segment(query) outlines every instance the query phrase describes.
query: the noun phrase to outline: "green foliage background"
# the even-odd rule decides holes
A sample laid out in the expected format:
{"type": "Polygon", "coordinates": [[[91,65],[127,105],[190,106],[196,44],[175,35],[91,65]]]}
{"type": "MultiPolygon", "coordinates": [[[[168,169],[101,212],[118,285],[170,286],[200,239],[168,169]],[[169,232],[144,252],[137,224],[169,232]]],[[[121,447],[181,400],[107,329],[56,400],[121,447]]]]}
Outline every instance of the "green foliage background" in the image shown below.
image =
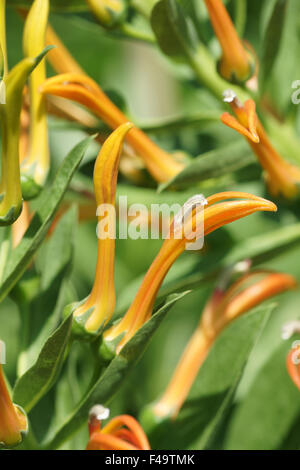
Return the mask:
{"type": "MultiPolygon", "coordinates": [[[[159,193],[151,180],[146,187],[136,187],[120,176],[117,192],[128,195],[129,202],[152,203],[164,201],[182,202],[190,195],[203,192],[206,196],[222,190],[238,190],[268,197],[259,166],[240,137],[218,121],[222,105],[196,78],[191,69],[180,60],[172,61],[165,57],[157,46],[126,38],[117,32],[104,30],[82,6],[85,2],[68,2],[69,11],[55,11],[56,2],[52,0],[51,23],[80,64],[104,89],[117,91],[123,98],[134,122],[148,130],[150,135],[165,149],[184,151],[194,158],[196,167],[175,184],[176,192],[169,188],[159,193]]],[[[185,408],[177,423],[169,429],[152,429],[150,435],[153,444],[167,448],[300,449],[300,393],[291,382],[285,368],[285,358],[293,340],[284,343],[280,337],[283,323],[299,318],[299,291],[282,295],[271,313],[269,306],[245,316],[229,327],[221,336],[203,367],[191,395],[190,405],[185,408]]],[[[160,293],[159,304],[168,293],[193,289],[191,293],[180,298],[156,331],[150,344],[121,387],[114,385],[109,404],[112,414],[129,413],[138,418],[144,407],[158,398],[167,384],[186,343],[198,322],[204,305],[213,288],[217,272],[232,261],[252,257],[255,265],[290,273],[300,280],[300,248],[299,199],[292,202],[277,200],[279,211],[275,214],[256,214],[232,224],[209,236],[204,254],[184,254],[171,270],[160,293]]],[[[37,252],[34,279],[26,273],[0,305],[1,337],[7,344],[7,364],[5,371],[11,384],[15,383],[21,350],[27,343],[26,354],[22,356],[22,368],[34,362],[41,347],[58,322],[64,305],[84,298],[89,292],[94,278],[96,253],[95,222],[76,223],[76,214],[73,209],[64,216],[52,237],[45,240],[37,252]],[[27,304],[30,312],[19,311],[22,306],[21,289],[35,283],[36,297],[27,304]],[[25,331],[25,315],[31,315],[29,331],[25,331]]],[[[276,123],[268,123],[272,139],[285,158],[299,162],[299,107],[291,104],[292,82],[300,78],[300,64],[297,58],[300,47],[300,5],[298,0],[289,0],[285,14],[282,34],[274,52],[272,74],[265,73],[263,86],[281,119],[281,133],[276,132],[276,123]]],[[[35,404],[29,415],[33,430],[23,444],[25,448],[36,447],[33,432],[40,442],[54,435],[74,409],[89,386],[92,374],[90,352],[86,344],[76,343],[63,367],[57,369],[57,383],[47,383],[47,393],[35,404]]],[[[118,313],[123,312],[130,303],[143,276],[161,245],[161,240],[117,240],[115,273],[118,313]]],[[[270,57],[271,52],[265,39],[275,0],[232,1],[226,3],[244,37],[250,42],[260,57],[270,57]],[[245,20],[237,5],[245,2],[245,20]]],[[[75,126],[50,118],[51,170],[49,186],[64,157],[86,134],[75,126]]],[[[10,67],[21,58],[22,19],[9,7],[7,17],[9,62],[10,67]]],[[[219,51],[201,1],[189,0],[196,8],[195,27],[217,58],[219,51]]],[[[88,440],[87,421],[78,431],[59,442],[58,447],[66,449],[84,449],[88,440]]],[[[98,148],[93,142],[75,174],[92,179],[93,164],[98,148]]],[[[150,26],[144,19],[139,26],[143,32],[152,35],[150,26]]],[[[13,0],[7,4],[27,4],[13,0]]]]}

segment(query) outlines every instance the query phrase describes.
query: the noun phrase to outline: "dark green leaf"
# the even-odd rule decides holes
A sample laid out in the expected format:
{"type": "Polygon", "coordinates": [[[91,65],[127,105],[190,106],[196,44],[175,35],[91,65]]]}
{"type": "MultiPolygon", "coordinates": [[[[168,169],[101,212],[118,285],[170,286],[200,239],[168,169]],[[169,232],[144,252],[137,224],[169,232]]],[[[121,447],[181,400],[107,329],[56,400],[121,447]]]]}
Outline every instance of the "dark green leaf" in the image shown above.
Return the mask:
{"type": "Polygon", "coordinates": [[[10,291],[24,272],[28,264],[46,236],[49,228],[57,209],[70,182],[70,181],[93,137],[89,137],[78,144],[74,148],[64,160],[51,186],[44,189],[38,201],[35,214],[22,240],[13,252],[5,269],[3,280],[0,287],[0,300],[2,300],[10,291]]]}
{"type": "Polygon", "coordinates": [[[162,50],[166,55],[174,57],[182,57],[190,50],[195,48],[196,36],[193,24],[190,18],[184,14],[184,10],[183,9],[177,0],[160,0],[153,8],[151,16],[151,25],[159,45],[162,50]]]}
{"type": "Polygon", "coordinates": [[[55,382],[61,369],[63,363],[65,351],[69,341],[73,317],[69,316],[49,338],[44,345],[35,364],[18,380],[14,389],[13,397],[15,402],[29,412],[35,405],[47,392],[55,382]]]}

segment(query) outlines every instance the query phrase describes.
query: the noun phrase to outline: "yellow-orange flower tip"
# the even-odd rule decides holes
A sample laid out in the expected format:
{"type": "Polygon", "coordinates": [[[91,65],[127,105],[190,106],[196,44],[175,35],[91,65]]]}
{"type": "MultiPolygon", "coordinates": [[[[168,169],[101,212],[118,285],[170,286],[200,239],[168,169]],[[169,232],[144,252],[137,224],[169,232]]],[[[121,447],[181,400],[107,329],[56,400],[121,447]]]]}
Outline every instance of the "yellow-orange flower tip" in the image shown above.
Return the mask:
{"type": "Polygon", "coordinates": [[[228,113],[224,113],[221,117],[221,121],[226,125],[238,132],[246,138],[253,151],[256,155],[262,167],[265,171],[264,175],[269,189],[272,195],[277,196],[280,194],[288,198],[293,198],[298,194],[299,190],[297,184],[300,183],[300,169],[284,160],[272,145],[262,125],[257,116],[255,109],[255,104],[253,100],[247,100],[243,106],[232,90],[225,90],[224,95],[225,101],[229,103],[235,116],[235,118],[228,113]]]}
{"type": "Polygon", "coordinates": [[[5,345],[3,341],[0,341],[0,446],[9,447],[13,447],[21,443],[25,434],[27,433],[28,428],[28,424],[26,415],[22,408],[12,403],[9,392],[8,391],[3,373],[2,366],[5,362],[5,345]]]}
{"type": "Polygon", "coordinates": [[[116,417],[111,420],[101,429],[101,422],[109,417],[109,410],[100,405],[97,405],[91,409],[89,420],[89,431],[90,437],[86,450],[150,450],[150,446],[147,438],[142,428],[135,418],[129,415],[121,415],[116,417]]]}
{"type": "Polygon", "coordinates": [[[235,130],[255,143],[259,143],[260,139],[257,130],[257,120],[256,107],[255,102],[251,99],[247,100],[244,105],[240,101],[235,93],[230,89],[223,92],[224,101],[230,105],[233,111],[238,117],[238,119],[226,112],[221,115],[221,121],[226,125],[231,128],[235,130]]]}
{"type": "Polygon", "coordinates": [[[204,235],[208,234],[220,227],[251,214],[260,211],[264,211],[277,212],[277,206],[272,202],[268,200],[248,193],[240,192],[233,192],[229,191],[216,194],[207,198],[207,206],[204,211],[204,235]],[[233,202],[229,200],[233,198],[233,202]]]}
{"type": "Polygon", "coordinates": [[[268,299],[284,292],[297,288],[298,284],[295,278],[288,274],[277,272],[262,271],[254,271],[245,275],[235,283],[232,286],[227,292],[222,304],[226,320],[230,321],[245,312],[248,311],[268,299]]]}
{"type": "Polygon", "coordinates": [[[286,362],[287,366],[287,369],[291,379],[298,389],[300,390],[300,341],[295,341],[292,348],[288,354],[286,362]]]}
{"type": "Polygon", "coordinates": [[[122,145],[127,133],[134,127],[134,124],[130,122],[126,122],[118,127],[104,142],[96,160],[94,168],[94,189],[97,206],[103,203],[113,203],[115,197],[116,185],[116,181],[118,172],[120,157],[122,149],[122,145]]]}

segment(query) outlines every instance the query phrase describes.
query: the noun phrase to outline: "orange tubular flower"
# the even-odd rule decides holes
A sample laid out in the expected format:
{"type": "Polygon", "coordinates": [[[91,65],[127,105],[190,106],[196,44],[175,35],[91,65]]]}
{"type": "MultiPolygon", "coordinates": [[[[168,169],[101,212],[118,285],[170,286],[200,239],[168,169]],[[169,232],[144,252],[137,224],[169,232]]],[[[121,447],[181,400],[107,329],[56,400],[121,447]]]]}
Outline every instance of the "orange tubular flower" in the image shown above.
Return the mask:
{"type": "Polygon", "coordinates": [[[262,125],[257,116],[255,108],[255,104],[253,100],[247,100],[243,106],[233,91],[227,90],[224,94],[224,101],[229,103],[236,117],[226,112],[222,114],[221,120],[224,124],[242,134],[247,140],[257,157],[266,174],[266,179],[268,187],[272,195],[276,196],[282,194],[288,198],[294,197],[298,193],[298,189],[297,185],[300,181],[300,169],[283,160],[272,145],[262,125]]]}
{"type": "MultiPolygon", "coordinates": [[[[102,234],[98,232],[98,247],[96,273],[93,288],[87,300],[75,310],[74,315],[75,317],[83,315],[93,308],[93,310],[85,324],[86,330],[92,332],[96,331],[111,318],[115,307],[114,268],[115,242],[113,237],[106,237],[102,234]]],[[[133,124],[127,122],[114,131],[104,143],[97,157],[94,169],[94,187],[97,207],[106,204],[115,206],[115,198],[118,170],[121,151],[123,142],[127,133],[133,128],[133,124]]],[[[109,219],[109,230],[115,231],[115,220],[109,219]]],[[[103,216],[98,215],[99,226],[103,216]]]]}
{"type": "MultiPolygon", "coordinates": [[[[86,75],[75,73],[66,73],[51,78],[45,81],[40,90],[42,93],[67,98],[75,101],[85,106],[113,129],[127,122],[127,118],[104,93],[96,83],[86,75]]],[[[183,169],[183,164],[177,161],[169,154],[161,149],[152,141],[138,128],[134,128],[128,137],[127,141],[144,161],[147,168],[153,177],[159,182],[164,182],[173,177],[183,169]]]]}
{"type": "Polygon", "coordinates": [[[297,283],[293,277],[286,274],[277,273],[265,271],[254,271],[251,273],[245,274],[230,287],[226,290],[217,288],[205,306],[199,325],[192,336],[180,360],[168,386],[162,397],[153,407],[154,414],[160,418],[169,417],[175,418],[185,400],[198,373],[200,368],[206,357],[212,344],[223,329],[232,321],[245,312],[258,305],[267,299],[275,295],[296,287],[297,283]]]}
{"type": "Polygon", "coordinates": [[[4,343],[0,340],[0,446],[10,447],[19,444],[22,440],[22,435],[27,432],[27,419],[25,414],[21,408],[12,403],[5,381],[1,363],[5,363],[5,348],[4,343]]]}
{"type": "Polygon", "coordinates": [[[207,198],[205,208],[203,212],[204,224],[204,230],[202,224],[197,224],[197,207],[192,206],[188,218],[185,217],[183,227],[178,227],[177,221],[173,220],[170,229],[170,238],[166,239],[163,244],[160,251],[150,267],[131,306],[121,321],[105,332],[104,336],[107,341],[115,340],[118,336],[124,334],[116,349],[118,353],[124,345],[151,316],[154,303],[157,293],[166,275],[173,264],[186,248],[187,239],[191,241],[191,233],[194,241],[195,240],[212,232],[218,228],[241,218],[259,211],[276,211],[277,209],[273,203],[264,199],[247,193],[235,192],[225,192],[216,194],[207,198]],[[178,233],[182,234],[182,228],[184,231],[184,235],[180,237],[178,233]],[[238,200],[228,201],[228,199],[242,199],[238,200]]]}
{"type": "Polygon", "coordinates": [[[219,64],[219,71],[221,76],[227,80],[233,82],[244,82],[250,78],[254,70],[254,61],[252,56],[245,48],[235,29],[228,13],[224,5],[221,0],[205,0],[206,5],[214,31],[220,43],[222,50],[222,57],[219,64]]]}
{"type": "MultiPolygon", "coordinates": [[[[121,415],[114,418],[105,426],[101,430],[101,423],[103,412],[107,410],[101,406],[97,405],[90,411],[89,428],[90,439],[86,449],[89,450],[150,450],[150,446],[147,438],[139,423],[132,417],[128,415],[121,415]],[[100,417],[98,414],[98,408],[100,412],[100,417]]],[[[107,417],[109,413],[105,415],[107,417]]]]}
{"type": "Polygon", "coordinates": [[[289,353],[287,357],[287,369],[289,374],[291,378],[294,383],[298,388],[300,391],[300,342],[295,341],[295,347],[292,348],[289,353]]]}

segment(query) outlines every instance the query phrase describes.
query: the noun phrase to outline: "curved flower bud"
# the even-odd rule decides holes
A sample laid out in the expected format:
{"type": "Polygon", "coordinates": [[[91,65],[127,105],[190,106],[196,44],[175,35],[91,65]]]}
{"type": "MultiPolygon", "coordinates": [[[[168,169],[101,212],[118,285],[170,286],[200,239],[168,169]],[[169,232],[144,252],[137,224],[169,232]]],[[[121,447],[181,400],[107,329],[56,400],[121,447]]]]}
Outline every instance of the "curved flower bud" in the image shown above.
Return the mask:
{"type": "MultiPolygon", "coordinates": [[[[41,93],[59,96],[73,100],[81,104],[86,107],[100,118],[109,126],[114,129],[128,121],[127,118],[107,96],[94,81],[87,76],[74,73],[69,73],[56,76],[49,79],[41,86],[41,93]]],[[[169,154],[160,148],[152,141],[139,129],[135,127],[129,135],[127,140],[137,153],[143,160],[148,170],[155,179],[159,182],[164,182],[175,176],[179,172],[183,169],[183,164],[175,160],[173,156],[169,154]]]]}
{"type": "Polygon", "coordinates": [[[295,342],[287,357],[287,369],[290,376],[292,380],[298,389],[300,390],[300,341],[295,341],[295,342]]]}
{"type": "Polygon", "coordinates": [[[102,26],[110,28],[118,24],[124,18],[126,10],[126,4],[124,0],[86,0],[86,1],[90,8],[92,12],[98,20],[102,26]]]}
{"type": "Polygon", "coordinates": [[[2,168],[0,186],[0,225],[10,225],[17,219],[21,211],[22,205],[22,196],[20,178],[19,151],[20,117],[22,102],[22,95],[24,86],[28,77],[34,68],[36,67],[47,51],[45,49],[37,58],[25,58],[15,66],[4,79],[6,90],[6,104],[0,104],[0,111],[2,131],[2,168]]]}
{"type": "Polygon", "coordinates": [[[24,435],[27,431],[28,425],[26,416],[23,410],[18,406],[13,404],[10,397],[5,381],[1,364],[5,362],[5,349],[4,343],[0,340],[0,418],[0,445],[7,447],[11,447],[21,443],[24,435]]]}
{"type": "Polygon", "coordinates": [[[179,231],[176,215],[170,227],[170,237],[164,241],[160,251],[150,267],[140,287],[136,296],[129,309],[121,321],[105,332],[104,336],[107,341],[112,341],[122,334],[124,335],[117,348],[118,353],[127,341],[128,342],[140,327],[150,318],[157,293],[167,273],[180,254],[184,252],[187,246],[187,241],[192,241],[191,236],[194,241],[212,232],[218,228],[241,218],[259,211],[276,211],[277,209],[273,203],[264,199],[247,193],[233,192],[225,192],[216,194],[207,198],[206,204],[203,212],[204,222],[204,229],[202,222],[199,223],[199,207],[193,206],[187,216],[183,221],[183,225],[179,231]],[[230,201],[227,199],[242,199],[230,201]]]}
{"type": "Polygon", "coordinates": [[[89,428],[90,438],[87,446],[87,450],[150,450],[150,446],[147,438],[142,428],[135,418],[129,415],[121,415],[114,418],[101,429],[101,421],[108,418],[109,414],[109,410],[99,405],[96,405],[91,409],[89,419],[89,428]]]}
{"type": "MultiPolygon", "coordinates": [[[[22,191],[24,199],[32,199],[38,194],[46,179],[49,169],[49,151],[47,121],[45,97],[40,93],[39,88],[42,83],[46,80],[46,65],[43,60],[32,73],[29,80],[30,106],[30,122],[29,145],[27,154],[21,165],[22,183],[22,191]]],[[[34,0],[26,19],[23,37],[23,43],[24,55],[27,57],[34,57],[45,47],[45,35],[47,26],[49,10],[49,0],[34,0]]]]}
{"type": "Polygon", "coordinates": [[[222,0],[205,0],[206,5],[214,31],[218,39],[222,49],[222,57],[219,63],[219,72],[222,77],[231,82],[238,83],[242,83],[248,80],[253,74],[255,66],[254,59],[250,53],[245,47],[238,35],[222,0]]]}
{"type": "Polygon", "coordinates": [[[91,332],[95,332],[111,318],[115,307],[114,266],[115,241],[113,236],[109,236],[115,233],[115,221],[114,214],[108,212],[109,221],[103,220],[102,208],[106,211],[107,204],[115,208],[115,198],[118,170],[121,151],[123,142],[127,133],[133,128],[133,124],[127,122],[115,130],[104,143],[96,160],[94,171],[94,187],[97,207],[98,223],[97,231],[98,237],[98,247],[96,273],[93,287],[91,293],[84,303],[77,308],[74,312],[74,317],[80,317],[85,314],[89,315],[85,324],[85,329],[91,332]],[[108,224],[109,234],[105,231],[108,224]]]}
{"type": "Polygon", "coordinates": [[[218,286],[204,308],[199,324],[191,338],[162,397],[152,407],[152,411],[158,418],[176,417],[189,392],[194,381],[213,343],[222,330],[233,320],[273,296],[294,288],[298,285],[296,281],[291,275],[266,271],[253,271],[252,273],[246,274],[236,281],[226,291],[218,286]]]}
{"type": "Polygon", "coordinates": [[[256,114],[255,105],[254,100],[247,100],[243,105],[232,90],[228,90],[224,92],[224,101],[229,103],[236,118],[226,112],[222,114],[221,120],[224,124],[242,134],[247,140],[255,154],[256,154],[261,165],[265,171],[265,175],[268,187],[272,195],[276,196],[282,194],[288,198],[294,197],[298,193],[298,189],[297,185],[300,181],[300,169],[292,165],[284,160],[273,147],[263,127],[256,114]]]}

